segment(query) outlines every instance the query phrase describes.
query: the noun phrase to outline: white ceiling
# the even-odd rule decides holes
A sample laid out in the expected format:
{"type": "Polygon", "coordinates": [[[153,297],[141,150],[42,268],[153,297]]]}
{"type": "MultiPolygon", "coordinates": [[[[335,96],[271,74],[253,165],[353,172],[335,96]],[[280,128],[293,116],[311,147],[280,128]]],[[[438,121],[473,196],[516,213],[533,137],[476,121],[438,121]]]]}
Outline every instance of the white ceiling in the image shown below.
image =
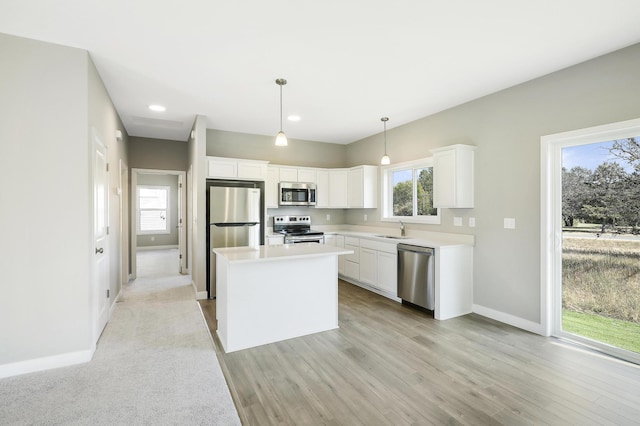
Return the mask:
{"type": "Polygon", "coordinates": [[[130,135],[186,141],[196,114],[207,116],[207,128],[274,136],[279,129],[279,89],[274,79],[284,77],[289,83],[283,87],[284,115],[297,114],[302,118],[298,123],[284,121],[284,130],[290,138],[347,144],[383,130],[380,116],[389,116],[388,129],[640,41],[640,1],[636,0],[322,0],[250,0],[240,1],[198,0],[1,0],[0,5],[0,32],[81,48],[88,50],[130,135]],[[146,106],[157,102],[166,106],[165,113],[152,113],[146,106]]]}

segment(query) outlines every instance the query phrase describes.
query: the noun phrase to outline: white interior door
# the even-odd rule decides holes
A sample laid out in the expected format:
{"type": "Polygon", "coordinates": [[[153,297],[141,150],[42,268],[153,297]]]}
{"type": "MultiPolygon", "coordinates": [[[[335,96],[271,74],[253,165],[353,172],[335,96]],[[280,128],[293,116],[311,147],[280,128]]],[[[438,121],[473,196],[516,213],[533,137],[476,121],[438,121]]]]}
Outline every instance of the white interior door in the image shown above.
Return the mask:
{"type": "Polygon", "coordinates": [[[94,154],[93,175],[94,226],[93,271],[93,302],[95,316],[94,321],[94,342],[97,341],[108,320],[109,310],[109,258],[108,235],[109,212],[108,207],[108,194],[107,149],[98,137],[94,134],[93,149],[94,154]]]}

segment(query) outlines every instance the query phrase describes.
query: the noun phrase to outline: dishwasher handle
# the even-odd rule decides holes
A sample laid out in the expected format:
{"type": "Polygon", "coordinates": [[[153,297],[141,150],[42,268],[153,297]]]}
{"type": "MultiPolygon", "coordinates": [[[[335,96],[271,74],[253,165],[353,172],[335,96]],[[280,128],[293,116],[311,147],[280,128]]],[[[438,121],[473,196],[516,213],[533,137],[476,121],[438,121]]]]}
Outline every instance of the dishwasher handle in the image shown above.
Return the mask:
{"type": "Polygon", "coordinates": [[[400,251],[406,251],[418,253],[426,255],[434,255],[434,250],[433,248],[404,244],[403,245],[402,243],[397,245],[397,250],[400,251]]]}

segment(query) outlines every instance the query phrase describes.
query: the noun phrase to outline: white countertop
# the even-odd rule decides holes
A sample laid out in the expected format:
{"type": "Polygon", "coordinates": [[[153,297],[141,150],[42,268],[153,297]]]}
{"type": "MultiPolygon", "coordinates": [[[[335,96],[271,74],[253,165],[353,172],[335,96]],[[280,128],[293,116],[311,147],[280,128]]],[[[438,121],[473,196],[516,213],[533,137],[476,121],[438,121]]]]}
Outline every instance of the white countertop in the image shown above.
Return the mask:
{"type": "Polygon", "coordinates": [[[331,246],[313,243],[307,244],[292,244],[268,246],[248,247],[218,248],[211,249],[215,254],[222,256],[232,263],[281,260],[288,260],[298,258],[350,254],[354,252],[352,250],[331,246]]]}
{"type": "Polygon", "coordinates": [[[412,236],[399,237],[390,232],[375,233],[348,231],[325,231],[325,235],[330,235],[332,234],[348,236],[373,240],[381,242],[396,244],[409,244],[423,247],[436,248],[451,247],[465,245],[473,245],[473,243],[457,236],[452,236],[452,234],[432,235],[425,237],[410,237],[412,236]],[[391,238],[380,236],[383,235],[388,235],[398,238],[391,238]]]}

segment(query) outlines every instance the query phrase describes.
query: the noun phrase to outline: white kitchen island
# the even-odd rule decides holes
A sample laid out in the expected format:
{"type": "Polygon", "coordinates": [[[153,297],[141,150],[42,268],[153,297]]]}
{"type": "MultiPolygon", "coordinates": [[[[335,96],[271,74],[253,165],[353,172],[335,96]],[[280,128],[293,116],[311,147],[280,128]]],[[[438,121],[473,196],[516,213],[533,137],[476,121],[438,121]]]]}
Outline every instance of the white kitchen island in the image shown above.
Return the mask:
{"type": "Polygon", "coordinates": [[[217,333],[226,353],[332,329],[338,328],[338,255],[354,253],[348,249],[318,244],[292,244],[275,246],[220,248],[211,250],[216,254],[216,303],[217,333]]]}

